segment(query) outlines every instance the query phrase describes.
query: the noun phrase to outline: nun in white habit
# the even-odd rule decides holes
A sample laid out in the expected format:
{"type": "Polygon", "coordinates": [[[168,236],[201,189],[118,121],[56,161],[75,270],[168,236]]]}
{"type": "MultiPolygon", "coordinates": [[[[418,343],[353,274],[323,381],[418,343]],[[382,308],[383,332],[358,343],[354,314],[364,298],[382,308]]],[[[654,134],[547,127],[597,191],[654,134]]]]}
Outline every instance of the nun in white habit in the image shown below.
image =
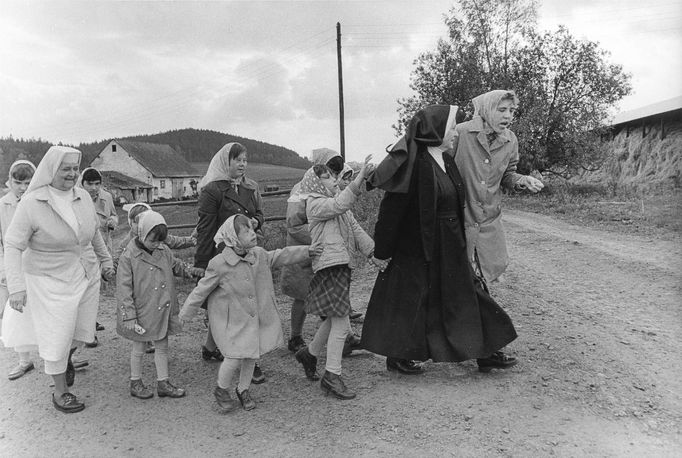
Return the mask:
{"type": "Polygon", "coordinates": [[[95,322],[99,301],[100,274],[113,279],[113,264],[99,230],[99,222],[92,200],[86,191],[75,186],[79,176],[80,151],[69,147],[53,146],[47,152],[40,163],[26,193],[21,200],[5,237],[5,261],[10,307],[19,312],[30,306],[39,355],[45,360],[45,372],[54,378],[55,388],[52,398],[55,408],[66,413],[81,411],[86,406],[67,388],[73,384],[75,373],[69,359],[77,345],[94,339],[95,322]]]}

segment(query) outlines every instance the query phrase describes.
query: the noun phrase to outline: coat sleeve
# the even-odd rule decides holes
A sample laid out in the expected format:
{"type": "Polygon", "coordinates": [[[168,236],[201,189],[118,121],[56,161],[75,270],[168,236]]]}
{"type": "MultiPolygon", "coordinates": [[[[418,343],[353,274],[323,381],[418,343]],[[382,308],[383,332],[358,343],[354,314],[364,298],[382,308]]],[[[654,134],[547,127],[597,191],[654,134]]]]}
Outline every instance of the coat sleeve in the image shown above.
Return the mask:
{"type": "Polygon", "coordinates": [[[258,221],[258,225],[255,230],[262,228],[264,222],[263,203],[262,197],[259,188],[256,183],[253,196],[255,211],[255,217],[258,221]]]}
{"type": "Polygon", "coordinates": [[[360,225],[352,214],[353,213],[348,213],[349,219],[355,240],[359,250],[366,256],[368,257],[372,255],[374,251],[375,247],[374,241],[366,232],[360,225]]]}
{"type": "Polygon", "coordinates": [[[132,236],[129,234],[117,247],[112,255],[112,261],[114,269],[117,270],[119,260],[122,255],[126,249],[128,243],[132,240],[132,236]]]}
{"type": "Polygon", "coordinates": [[[274,250],[267,252],[268,259],[270,267],[274,268],[286,265],[301,263],[309,260],[309,246],[292,246],[274,250]]]}
{"type": "Polygon", "coordinates": [[[4,246],[5,272],[9,294],[26,290],[22,266],[22,253],[28,247],[28,243],[34,231],[33,224],[30,215],[30,201],[25,200],[20,202],[5,235],[4,246]]]}
{"type": "Polygon", "coordinates": [[[386,192],[380,204],[378,219],[375,225],[374,238],[375,242],[374,255],[377,259],[385,260],[393,256],[406,213],[409,205],[410,197],[410,193],[398,193],[386,192]]]}
{"type": "Polygon", "coordinates": [[[113,266],[112,258],[105,243],[100,231],[96,229],[91,242],[96,255],[100,263],[101,267],[106,268],[112,268],[113,266]]]}
{"type": "Polygon", "coordinates": [[[119,309],[120,309],[122,321],[128,321],[136,319],[137,315],[134,300],[133,276],[132,269],[132,262],[129,254],[126,250],[119,260],[116,277],[116,295],[119,309]]]}
{"type": "Polygon", "coordinates": [[[306,200],[300,200],[293,202],[288,202],[287,207],[286,220],[287,234],[299,245],[309,245],[312,243],[306,213],[306,200]]]}
{"type": "Polygon", "coordinates": [[[509,190],[513,190],[516,185],[523,175],[516,173],[517,167],[519,161],[518,144],[518,140],[514,137],[512,141],[513,142],[512,151],[508,165],[504,173],[501,181],[501,185],[509,190]]]}
{"type": "Polygon", "coordinates": [[[180,318],[184,320],[191,318],[199,309],[209,296],[219,285],[221,278],[221,272],[210,262],[203,278],[201,278],[197,285],[190,293],[186,299],[180,312],[180,318]]]}
{"type": "Polygon", "coordinates": [[[361,193],[358,187],[352,182],[340,193],[334,197],[320,197],[308,198],[306,202],[306,212],[308,221],[325,221],[340,215],[344,213],[350,209],[355,201],[356,197],[361,193]]]}
{"type": "Polygon", "coordinates": [[[168,253],[171,260],[171,266],[174,276],[182,277],[187,278],[192,278],[192,273],[191,268],[186,262],[179,258],[173,256],[169,248],[168,253]]]}
{"type": "Polygon", "coordinates": [[[174,249],[180,249],[187,248],[195,246],[195,239],[190,236],[186,236],[182,237],[169,234],[164,242],[169,248],[174,249]]]}
{"type": "Polygon", "coordinates": [[[113,197],[111,193],[107,193],[107,198],[109,210],[108,220],[112,222],[114,226],[118,226],[119,221],[117,212],[113,201],[113,197]]]}
{"type": "Polygon", "coordinates": [[[210,184],[202,189],[199,198],[199,207],[198,211],[199,219],[197,226],[197,244],[195,254],[195,267],[206,268],[213,254],[214,246],[214,237],[218,228],[218,213],[221,203],[221,196],[219,190],[210,184]]]}

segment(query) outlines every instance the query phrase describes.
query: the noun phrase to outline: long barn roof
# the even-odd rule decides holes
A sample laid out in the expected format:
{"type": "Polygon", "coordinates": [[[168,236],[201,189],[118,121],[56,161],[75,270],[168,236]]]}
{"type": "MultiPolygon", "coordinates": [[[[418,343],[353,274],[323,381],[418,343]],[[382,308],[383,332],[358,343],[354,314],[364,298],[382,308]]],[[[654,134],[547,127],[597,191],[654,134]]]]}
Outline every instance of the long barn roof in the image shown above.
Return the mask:
{"type": "Polygon", "coordinates": [[[116,140],[117,143],[136,160],[156,177],[195,177],[202,176],[182,156],[169,145],[127,140],[116,140]]]}
{"type": "Polygon", "coordinates": [[[674,98],[669,99],[635,109],[622,112],[616,115],[611,123],[613,126],[648,117],[663,114],[677,110],[682,109],[682,95],[674,98]]]}

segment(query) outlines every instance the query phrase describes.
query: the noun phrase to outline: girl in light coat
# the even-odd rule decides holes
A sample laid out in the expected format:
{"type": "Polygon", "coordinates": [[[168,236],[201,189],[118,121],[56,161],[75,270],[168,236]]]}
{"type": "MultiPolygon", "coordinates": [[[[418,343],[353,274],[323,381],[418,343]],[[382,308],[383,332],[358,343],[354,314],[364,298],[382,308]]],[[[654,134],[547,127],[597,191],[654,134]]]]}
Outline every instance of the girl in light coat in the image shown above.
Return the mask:
{"type": "Polygon", "coordinates": [[[261,356],[283,345],[283,336],[281,322],[275,306],[275,296],[271,268],[303,262],[309,259],[309,246],[297,246],[268,251],[256,245],[256,234],[252,224],[245,215],[232,215],[219,227],[214,239],[216,245],[224,244],[225,248],[209,262],[204,276],[186,299],[180,315],[183,321],[191,318],[206,300],[208,305],[209,324],[218,347],[224,356],[219,372],[214,395],[223,412],[233,411],[240,403],[246,411],[256,407],[249,392],[254,365],[261,356]],[[238,370],[239,381],[235,391],[239,402],[232,398],[229,388],[232,380],[238,370]]]}
{"type": "Polygon", "coordinates": [[[116,276],[118,306],[117,311],[117,333],[134,342],[130,358],[131,371],[130,382],[130,395],[144,399],[153,397],[153,391],[144,384],[141,378],[142,357],[145,351],[146,342],[153,341],[156,349],[154,357],[157,375],[157,394],[161,397],[177,398],[185,395],[185,390],[174,386],[169,380],[168,367],[168,335],[178,333],[182,328],[178,318],[179,308],[173,276],[200,276],[199,269],[192,268],[173,256],[168,246],[162,243],[167,235],[167,227],[164,219],[158,212],[148,211],[140,215],[137,237],[131,241],[119,260],[116,276]]]}
{"type": "MultiPolygon", "coordinates": [[[[11,165],[9,171],[9,178],[6,184],[10,191],[0,199],[0,319],[2,319],[4,310],[9,294],[7,288],[4,264],[4,238],[20,199],[25,192],[35,171],[35,167],[31,162],[24,160],[18,160],[11,165]]],[[[21,314],[8,307],[8,315],[14,315],[15,320],[11,318],[6,330],[4,324],[8,320],[3,321],[3,329],[0,336],[7,336],[5,344],[11,343],[19,358],[18,364],[8,373],[9,380],[16,380],[35,368],[30,358],[29,344],[35,341],[34,332],[29,310],[21,314]]]]}
{"type": "Polygon", "coordinates": [[[313,247],[322,246],[322,254],[313,258],[312,266],[314,274],[306,300],[306,312],[327,317],[320,326],[310,345],[297,351],[296,358],[303,366],[309,380],[319,380],[316,369],[317,358],[326,342],[327,346],[326,369],[321,381],[322,389],[340,399],[352,399],[356,395],[348,389],[341,378],[341,360],[345,340],[350,328],[350,287],[351,273],[358,251],[371,259],[374,248],[374,242],[359,225],[349,210],[360,192],[365,179],[371,156],[368,156],[354,181],[339,193],[337,180],[325,165],[315,165],[306,172],[301,183],[301,192],[306,197],[306,210],[313,247]]]}

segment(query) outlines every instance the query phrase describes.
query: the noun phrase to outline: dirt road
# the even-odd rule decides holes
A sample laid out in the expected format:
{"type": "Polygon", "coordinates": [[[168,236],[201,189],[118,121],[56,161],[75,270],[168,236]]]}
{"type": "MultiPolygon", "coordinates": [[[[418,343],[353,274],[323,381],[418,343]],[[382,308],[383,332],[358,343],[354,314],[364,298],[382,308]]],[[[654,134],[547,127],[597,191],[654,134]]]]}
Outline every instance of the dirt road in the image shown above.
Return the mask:
{"type": "MultiPolygon", "coordinates": [[[[251,389],[259,408],[222,417],[214,411],[212,395],[217,365],[200,361],[198,349],[203,337],[203,323],[197,318],[182,335],[171,338],[171,375],[190,394],[180,401],[155,398],[145,402],[129,397],[127,390],[129,344],[115,335],[112,297],[104,297],[99,316],[108,329],[100,333],[101,347],[86,351],[92,365],[78,374],[73,391],[88,403],[83,413],[67,416],[52,409],[48,377],[36,371],[13,383],[1,378],[0,456],[295,456],[657,456],[679,456],[682,452],[682,362],[679,346],[682,341],[682,244],[587,229],[530,213],[507,211],[504,218],[512,261],[504,283],[492,285],[493,294],[514,319],[520,337],[509,348],[522,362],[512,370],[480,374],[473,363],[428,364],[425,376],[409,377],[386,372],[383,358],[362,351],[344,360],[344,373],[350,386],[359,392],[356,400],[343,402],[324,397],[318,386],[306,381],[299,366],[285,348],[268,355],[261,362],[269,381],[251,389]]],[[[372,287],[374,272],[359,272],[352,293],[353,304],[362,311],[372,287]]],[[[144,369],[147,381],[153,380],[153,358],[146,358],[144,369]]],[[[0,355],[1,367],[8,368],[15,358],[5,350],[0,355]]],[[[318,321],[311,317],[306,322],[306,336],[309,340],[318,321]]],[[[277,296],[283,317],[288,317],[288,298],[277,296]]]]}

